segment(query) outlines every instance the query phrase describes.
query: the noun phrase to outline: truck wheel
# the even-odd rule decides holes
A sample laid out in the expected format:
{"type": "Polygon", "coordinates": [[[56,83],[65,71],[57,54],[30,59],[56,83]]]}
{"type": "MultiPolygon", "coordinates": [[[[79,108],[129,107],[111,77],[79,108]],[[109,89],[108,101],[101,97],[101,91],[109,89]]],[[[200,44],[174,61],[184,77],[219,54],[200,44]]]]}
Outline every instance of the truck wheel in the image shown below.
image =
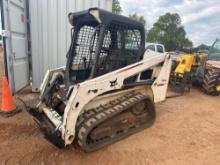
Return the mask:
{"type": "Polygon", "coordinates": [[[214,69],[207,69],[205,72],[205,74],[203,80],[203,84],[202,86],[205,92],[210,95],[215,96],[219,95],[220,93],[220,91],[219,93],[216,89],[217,84],[218,86],[218,82],[219,76],[220,76],[218,71],[214,69]]]}

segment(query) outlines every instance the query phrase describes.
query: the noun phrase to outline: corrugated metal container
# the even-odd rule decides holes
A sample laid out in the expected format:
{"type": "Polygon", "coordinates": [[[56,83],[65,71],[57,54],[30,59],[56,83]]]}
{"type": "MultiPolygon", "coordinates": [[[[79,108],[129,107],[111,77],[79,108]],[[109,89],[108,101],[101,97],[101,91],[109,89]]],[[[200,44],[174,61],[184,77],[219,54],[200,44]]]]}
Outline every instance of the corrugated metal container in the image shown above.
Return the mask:
{"type": "Polygon", "coordinates": [[[87,9],[91,7],[98,7],[110,11],[112,10],[112,0],[29,0],[30,27],[31,31],[31,47],[32,71],[32,91],[38,91],[40,85],[47,70],[62,66],[64,66],[66,62],[66,54],[68,50],[70,43],[70,31],[71,27],[68,21],[67,16],[69,12],[74,12],[83,10],[87,9]]]}

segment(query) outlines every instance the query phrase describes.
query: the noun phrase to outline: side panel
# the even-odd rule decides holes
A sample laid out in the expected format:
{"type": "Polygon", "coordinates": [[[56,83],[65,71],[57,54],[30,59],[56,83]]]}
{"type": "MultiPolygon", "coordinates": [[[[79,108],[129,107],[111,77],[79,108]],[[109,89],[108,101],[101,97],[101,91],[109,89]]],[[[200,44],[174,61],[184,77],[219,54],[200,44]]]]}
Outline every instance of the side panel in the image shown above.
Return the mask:
{"type": "Polygon", "coordinates": [[[26,9],[26,0],[3,0],[3,17],[4,25],[3,34],[5,43],[6,55],[5,55],[7,62],[7,70],[10,86],[13,92],[16,92],[29,84],[29,64],[27,46],[27,30],[26,9]]]}
{"type": "Polygon", "coordinates": [[[32,73],[32,91],[39,91],[39,88],[45,74],[48,69],[52,69],[66,65],[66,55],[70,45],[71,27],[68,21],[67,17],[69,12],[74,12],[83,10],[87,9],[91,7],[99,7],[111,11],[112,5],[112,0],[29,0],[29,9],[31,24],[31,43],[32,47],[31,49],[32,73]]]}

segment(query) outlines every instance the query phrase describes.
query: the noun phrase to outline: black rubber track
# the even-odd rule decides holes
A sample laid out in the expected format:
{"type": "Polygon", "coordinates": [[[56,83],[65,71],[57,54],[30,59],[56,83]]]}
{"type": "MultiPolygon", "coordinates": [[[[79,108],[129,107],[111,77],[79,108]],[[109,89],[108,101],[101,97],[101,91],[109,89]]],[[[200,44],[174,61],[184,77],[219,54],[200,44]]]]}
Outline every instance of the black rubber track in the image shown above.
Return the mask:
{"type": "Polygon", "coordinates": [[[123,96],[109,103],[90,110],[81,115],[77,123],[77,142],[78,144],[84,151],[89,152],[97,150],[103,147],[113,143],[129,136],[130,135],[140,131],[151,126],[154,122],[156,117],[154,104],[152,100],[147,96],[135,92],[131,92],[131,93],[123,96]],[[145,100],[147,105],[147,110],[149,114],[147,121],[143,124],[138,126],[131,129],[127,132],[125,133],[121,133],[112,138],[108,137],[107,139],[104,139],[100,142],[95,142],[95,144],[89,144],[88,141],[88,137],[92,130],[100,124],[109,119],[119,114],[128,110],[133,106],[135,106],[138,102],[145,100]]]}

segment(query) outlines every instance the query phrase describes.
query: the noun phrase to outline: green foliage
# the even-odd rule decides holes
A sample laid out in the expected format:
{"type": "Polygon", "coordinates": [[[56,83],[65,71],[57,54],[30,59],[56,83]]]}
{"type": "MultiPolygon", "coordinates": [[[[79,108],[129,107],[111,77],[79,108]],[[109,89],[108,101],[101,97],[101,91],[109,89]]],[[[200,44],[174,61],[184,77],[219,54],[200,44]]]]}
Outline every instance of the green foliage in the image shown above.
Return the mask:
{"type": "Polygon", "coordinates": [[[198,46],[194,49],[199,50],[209,50],[210,48],[210,46],[203,44],[202,44],[198,46]]]}
{"type": "Polygon", "coordinates": [[[177,14],[166,13],[165,15],[159,17],[159,20],[153,25],[152,29],[150,29],[147,35],[147,41],[150,42],[156,42],[164,44],[167,51],[177,50],[190,49],[192,48],[193,44],[187,37],[186,39],[186,33],[183,26],[181,24],[181,19],[179,15],[177,14]]]}
{"type": "Polygon", "coordinates": [[[146,21],[144,17],[142,16],[137,15],[137,13],[133,13],[135,14],[129,14],[128,18],[129,16],[129,18],[137,21],[140,22],[145,26],[146,26],[146,21]]]}
{"type": "Polygon", "coordinates": [[[112,12],[116,14],[121,14],[122,10],[122,8],[121,8],[119,0],[113,0],[112,3],[112,12]]]}

